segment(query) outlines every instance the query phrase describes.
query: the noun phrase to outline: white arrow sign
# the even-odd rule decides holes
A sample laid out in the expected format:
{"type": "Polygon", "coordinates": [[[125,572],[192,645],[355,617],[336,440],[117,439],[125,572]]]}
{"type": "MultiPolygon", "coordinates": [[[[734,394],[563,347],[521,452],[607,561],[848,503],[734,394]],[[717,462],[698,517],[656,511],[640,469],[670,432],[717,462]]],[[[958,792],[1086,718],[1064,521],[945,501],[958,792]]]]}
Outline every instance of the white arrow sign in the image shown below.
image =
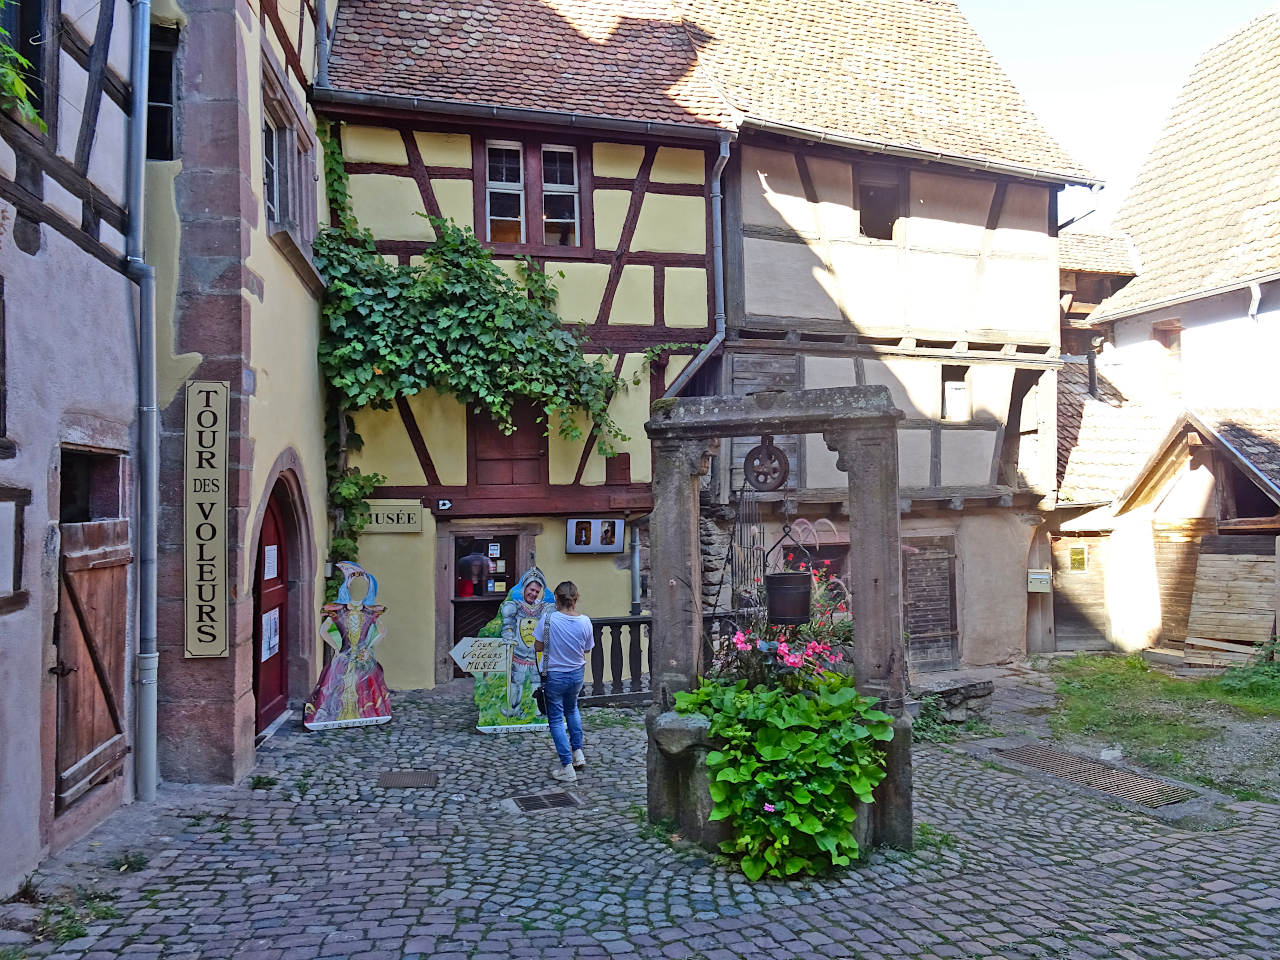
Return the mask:
{"type": "Polygon", "coordinates": [[[451,649],[451,655],[462,671],[469,673],[498,672],[508,672],[512,646],[500,638],[483,638],[465,637],[451,649]]]}
{"type": "Polygon", "coordinates": [[[438,502],[437,510],[446,511],[451,509],[453,505],[452,501],[448,499],[438,499],[437,504],[438,502]]]}

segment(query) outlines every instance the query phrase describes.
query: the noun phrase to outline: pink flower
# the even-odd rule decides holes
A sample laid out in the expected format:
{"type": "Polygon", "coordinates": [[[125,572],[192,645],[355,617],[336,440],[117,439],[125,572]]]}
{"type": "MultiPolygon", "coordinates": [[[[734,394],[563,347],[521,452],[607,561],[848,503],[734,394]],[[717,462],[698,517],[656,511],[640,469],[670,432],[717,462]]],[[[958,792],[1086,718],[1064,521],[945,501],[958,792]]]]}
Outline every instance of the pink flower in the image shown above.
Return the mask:
{"type": "Polygon", "coordinates": [[[775,806],[770,803],[766,803],[762,806],[766,813],[771,813],[775,812],[775,806]]]}
{"type": "Polygon", "coordinates": [[[778,641],[777,651],[778,655],[784,657],[790,652],[788,644],[784,641],[778,641]]]}
{"type": "Polygon", "coordinates": [[[741,652],[749,650],[751,645],[747,641],[743,631],[737,631],[733,637],[732,641],[736,649],[741,652]]]}

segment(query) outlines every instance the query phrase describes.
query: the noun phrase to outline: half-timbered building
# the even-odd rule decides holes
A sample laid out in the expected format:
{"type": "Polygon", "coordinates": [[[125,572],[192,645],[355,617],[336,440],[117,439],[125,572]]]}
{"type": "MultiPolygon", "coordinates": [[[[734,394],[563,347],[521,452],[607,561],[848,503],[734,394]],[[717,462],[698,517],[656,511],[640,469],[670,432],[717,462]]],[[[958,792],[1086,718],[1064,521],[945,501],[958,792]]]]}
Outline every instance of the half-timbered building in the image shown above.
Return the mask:
{"type": "Polygon", "coordinates": [[[132,795],[133,660],[137,644],[134,486],[137,460],[135,286],[126,274],[126,140],[129,107],[130,5],[125,2],[10,0],[0,12],[11,45],[31,63],[27,78],[42,125],[0,112],[0,736],[0,899],[8,895],[43,854],[75,839],[132,795]]]}

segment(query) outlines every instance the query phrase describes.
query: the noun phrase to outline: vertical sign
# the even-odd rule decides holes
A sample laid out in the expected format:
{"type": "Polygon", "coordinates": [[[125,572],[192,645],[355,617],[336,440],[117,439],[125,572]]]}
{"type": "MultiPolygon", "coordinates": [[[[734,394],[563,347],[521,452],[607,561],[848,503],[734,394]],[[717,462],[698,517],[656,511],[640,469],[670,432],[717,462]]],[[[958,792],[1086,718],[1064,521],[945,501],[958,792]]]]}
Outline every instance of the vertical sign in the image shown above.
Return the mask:
{"type": "Polygon", "coordinates": [[[229,407],[229,383],[225,381],[192,381],[187,385],[184,448],[184,565],[185,657],[226,657],[229,651],[227,560],[227,443],[229,407]]]}

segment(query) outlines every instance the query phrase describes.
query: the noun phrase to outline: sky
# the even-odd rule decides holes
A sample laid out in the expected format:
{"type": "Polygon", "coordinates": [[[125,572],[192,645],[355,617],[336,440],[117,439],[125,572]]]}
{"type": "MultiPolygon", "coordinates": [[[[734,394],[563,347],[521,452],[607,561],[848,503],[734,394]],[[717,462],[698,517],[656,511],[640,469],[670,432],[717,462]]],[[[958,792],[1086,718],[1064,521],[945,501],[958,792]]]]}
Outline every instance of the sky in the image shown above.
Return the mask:
{"type": "Polygon", "coordinates": [[[1070,154],[1108,184],[1100,193],[1072,187],[1062,195],[1059,215],[1062,222],[1096,208],[1096,212],[1079,221],[1079,229],[1093,231],[1106,229],[1159,133],[1189,73],[1202,53],[1259,15],[1277,7],[1276,0],[1075,0],[1071,3],[1051,3],[1046,0],[956,0],[964,14],[1050,132],[1070,154]]]}

